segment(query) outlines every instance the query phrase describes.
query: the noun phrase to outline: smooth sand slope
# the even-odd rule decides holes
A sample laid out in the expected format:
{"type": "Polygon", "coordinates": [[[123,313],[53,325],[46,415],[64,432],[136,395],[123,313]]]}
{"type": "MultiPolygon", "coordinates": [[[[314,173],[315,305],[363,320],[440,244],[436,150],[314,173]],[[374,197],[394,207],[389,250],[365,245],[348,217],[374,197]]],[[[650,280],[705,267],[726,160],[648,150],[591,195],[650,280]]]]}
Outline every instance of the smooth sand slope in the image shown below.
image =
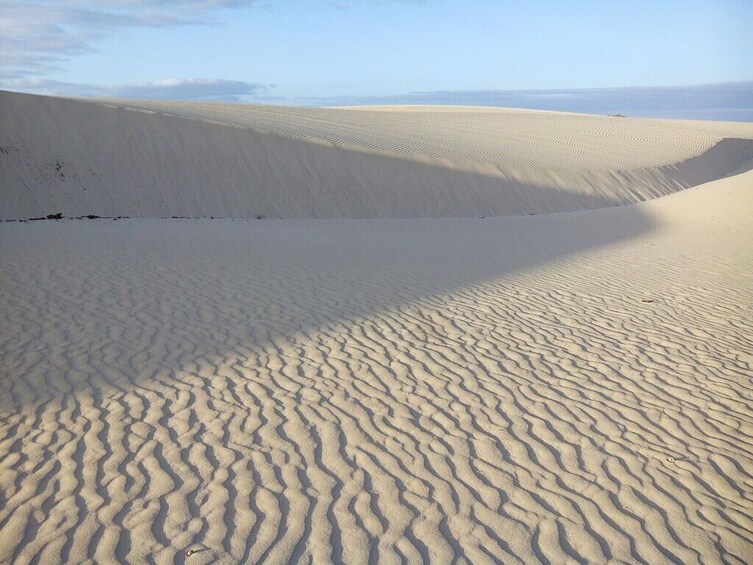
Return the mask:
{"type": "Polygon", "coordinates": [[[60,213],[68,217],[85,215],[150,217],[189,216],[296,218],[389,218],[506,216],[600,208],[645,200],[725,176],[753,157],[753,124],[639,120],[519,110],[402,107],[397,109],[312,109],[151,101],[89,102],[0,92],[0,219],[19,219],[60,213]]]}
{"type": "Polygon", "coordinates": [[[0,398],[0,562],[258,563],[313,562],[493,562],[750,563],[753,556],[753,395],[752,373],[753,173],[749,172],[648,203],[612,209],[520,218],[332,221],[180,220],[70,221],[0,224],[3,328],[0,398]]]}

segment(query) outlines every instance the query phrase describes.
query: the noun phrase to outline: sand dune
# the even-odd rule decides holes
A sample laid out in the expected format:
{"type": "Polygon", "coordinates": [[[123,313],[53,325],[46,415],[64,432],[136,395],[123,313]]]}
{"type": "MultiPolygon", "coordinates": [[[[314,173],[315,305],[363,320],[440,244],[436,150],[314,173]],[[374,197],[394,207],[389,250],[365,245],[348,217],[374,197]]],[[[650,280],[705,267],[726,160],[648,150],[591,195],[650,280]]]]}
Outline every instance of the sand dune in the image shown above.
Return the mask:
{"type": "Polygon", "coordinates": [[[625,563],[753,563],[753,158],[751,125],[646,121],[506,110],[434,108],[312,110],[134,101],[85,102],[0,93],[0,206],[4,219],[52,213],[145,216],[137,219],[0,223],[0,533],[0,563],[277,563],[296,562],[625,563]],[[154,219],[160,215],[243,216],[250,219],[154,219]],[[257,221],[256,213],[295,219],[257,221]],[[526,215],[480,219],[465,215],[526,215]]]}
{"type": "Polygon", "coordinates": [[[88,102],[0,92],[0,219],[19,219],[61,213],[68,217],[85,215],[155,217],[384,218],[506,216],[600,208],[646,200],[728,175],[753,157],[753,124],[654,121],[528,111],[473,109],[461,112],[445,108],[384,110],[312,109],[151,101],[88,102]]]}
{"type": "Polygon", "coordinates": [[[753,388],[751,384],[751,305],[753,177],[750,172],[644,204],[613,209],[520,218],[338,221],[170,220],[74,221],[2,224],[2,364],[5,374],[0,383],[0,562],[120,561],[165,563],[348,562],[489,562],[750,563],[753,552],[753,388]]]}

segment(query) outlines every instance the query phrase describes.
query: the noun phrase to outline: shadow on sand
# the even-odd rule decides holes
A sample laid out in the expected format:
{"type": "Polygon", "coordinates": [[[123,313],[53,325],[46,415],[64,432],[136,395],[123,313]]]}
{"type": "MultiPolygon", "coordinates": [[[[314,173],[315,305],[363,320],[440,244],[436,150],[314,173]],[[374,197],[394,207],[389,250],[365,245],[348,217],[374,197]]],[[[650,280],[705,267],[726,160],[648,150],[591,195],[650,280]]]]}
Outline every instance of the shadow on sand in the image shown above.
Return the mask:
{"type": "MultiPolygon", "coordinates": [[[[464,328],[442,309],[456,296],[492,281],[502,293],[507,281],[525,273],[534,281],[537,269],[649,234],[656,224],[641,206],[596,211],[493,219],[373,220],[93,220],[1,225],[3,286],[2,377],[0,381],[0,425],[6,438],[15,438],[1,457],[10,463],[6,477],[12,494],[28,481],[40,484],[36,497],[23,502],[42,510],[46,519],[59,502],[75,497],[76,519],[62,530],[45,530],[45,521],[28,522],[9,559],[19,558],[34,539],[65,539],[58,555],[67,560],[82,557],[73,535],[89,514],[88,500],[101,500],[117,533],[109,550],[120,559],[138,558],[141,538],[152,538],[155,552],[180,564],[192,556],[232,555],[235,562],[300,559],[315,528],[313,508],[326,499],[331,561],[347,561],[349,534],[341,528],[335,501],[353,485],[355,475],[342,478],[332,460],[352,461],[362,475],[360,490],[371,493],[373,507],[385,511],[369,486],[390,475],[400,498],[387,509],[407,508],[418,517],[422,512],[408,504],[406,472],[389,471],[390,448],[373,461],[341,435],[352,410],[366,412],[370,423],[405,415],[424,447],[449,438],[425,427],[421,406],[397,401],[397,389],[422,387],[422,376],[402,375],[390,362],[391,343],[407,332],[413,345],[424,339],[413,327],[436,313],[462,341],[464,328]],[[372,360],[384,376],[372,381],[375,408],[353,400],[354,373],[370,374],[372,360]],[[200,500],[214,488],[227,494],[222,516],[209,519],[200,500]],[[128,522],[140,506],[154,509],[141,534],[128,522]],[[221,523],[227,531],[213,546],[205,532],[221,523]],[[273,539],[264,538],[270,511],[278,521],[273,539]],[[316,476],[327,475],[328,492],[313,490],[316,476]],[[44,442],[44,455],[28,455],[30,442],[44,442]],[[73,477],[74,491],[61,491],[61,474],[73,477]],[[303,434],[310,453],[290,438],[293,433],[303,434]],[[289,467],[300,484],[290,491],[289,467]],[[369,349],[384,346],[381,358],[369,349]],[[272,482],[283,486],[262,493],[272,482]],[[254,520],[239,517],[250,511],[254,520]]],[[[404,531],[422,559],[431,559],[434,548],[409,527],[404,531]]],[[[105,528],[97,528],[83,553],[92,559],[106,543],[105,528]]],[[[508,448],[491,431],[478,428],[504,457],[508,448]]],[[[465,550],[445,526],[444,537],[457,557],[465,550]]],[[[515,463],[515,473],[546,466],[526,460],[515,463]]],[[[376,538],[368,540],[371,558],[378,558],[376,538]]],[[[416,352],[415,370],[430,372],[416,352]]],[[[426,483],[431,490],[444,479],[437,475],[426,483]]],[[[615,203],[603,198],[593,204],[603,209],[615,203]]],[[[4,504],[12,510],[20,498],[11,496],[4,504]]],[[[497,537],[498,551],[507,551],[507,541],[497,537]]],[[[534,554],[547,561],[532,536],[534,554]]],[[[494,311],[487,311],[486,321],[494,324],[494,311]]],[[[10,509],[4,522],[15,520],[10,509]]]]}

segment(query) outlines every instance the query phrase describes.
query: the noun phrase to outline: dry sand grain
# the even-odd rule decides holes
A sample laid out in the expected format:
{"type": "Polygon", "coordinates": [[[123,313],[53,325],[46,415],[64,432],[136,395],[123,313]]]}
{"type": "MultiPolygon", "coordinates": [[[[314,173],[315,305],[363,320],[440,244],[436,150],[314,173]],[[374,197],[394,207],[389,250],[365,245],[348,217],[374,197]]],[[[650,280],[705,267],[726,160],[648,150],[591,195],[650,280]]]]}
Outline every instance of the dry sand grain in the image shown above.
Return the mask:
{"type": "Polygon", "coordinates": [[[741,160],[739,174],[649,202],[609,209],[524,217],[375,220],[97,220],[0,224],[0,307],[5,320],[0,338],[0,562],[155,562],[159,563],[422,562],[750,563],[753,556],[753,311],[753,171],[741,160]]]}

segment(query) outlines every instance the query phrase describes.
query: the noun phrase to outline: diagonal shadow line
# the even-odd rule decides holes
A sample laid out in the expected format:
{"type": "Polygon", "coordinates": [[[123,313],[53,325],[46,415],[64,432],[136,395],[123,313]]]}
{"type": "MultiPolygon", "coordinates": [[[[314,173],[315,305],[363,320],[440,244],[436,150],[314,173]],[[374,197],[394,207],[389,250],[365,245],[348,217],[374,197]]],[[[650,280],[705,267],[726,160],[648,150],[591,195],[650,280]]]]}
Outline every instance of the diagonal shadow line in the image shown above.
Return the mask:
{"type": "MultiPolygon", "coordinates": [[[[12,382],[29,376],[28,354],[18,342],[33,346],[35,351],[61,352],[34,362],[35,370],[47,376],[76,364],[64,358],[73,343],[86,343],[101,355],[78,368],[77,382],[119,370],[118,379],[139,380],[133,358],[148,358],[150,365],[176,365],[167,352],[184,342],[196,345],[194,359],[223,354],[222,336],[271,342],[291,332],[316,327],[304,321],[311,317],[327,322],[360,317],[394,305],[389,292],[379,295],[379,289],[400,288],[400,305],[443,294],[492,278],[498,278],[642,235],[654,228],[651,218],[635,207],[616,214],[575,214],[479,220],[375,220],[314,222],[301,220],[262,222],[182,222],[66,223],[35,227],[33,239],[25,239],[23,230],[4,225],[5,312],[16,324],[5,328],[6,357],[12,382]],[[127,342],[117,336],[143,334],[142,318],[148,319],[153,342],[140,337],[127,342]],[[131,269],[145,260],[151,262],[147,273],[131,269]],[[608,227],[596,231],[591,224],[610,218],[608,227]],[[222,301],[235,302],[237,306],[225,313],[222,301]],[[118,355],[104,355],[105,349],[122,350],[118,355]],[[209,312],[194,321],[192,311],[209,312]],[[102,361],[112,356],[125,366],[102,361]],[[220,334],[206,328],[230,327],[220,334]],[[254,334],[244,333],[247,326],[259,329],[254,334]],[[262,309],[259,296],[268,303],[262,309]]],[[[604,172],[588,181],[596,184],[612,176],[625,191],[592,187],[584,193],[561,186],[522,183],[521,179],[448,169],[439,165],[348,151],[276,137],[274,141],[314,151],[306,158],[339,156],[357,162],[352,171],[366,171],[377,176],[391,172],[427,187],[440,208],[488,216],[504,204],[504,213],[528,213],[532,210],[611,207],[646,196],[628,189],[660,178],[640,171],[604,172]],[[506,198],[494,201],[501,191],[506,198]]],[[[722,170],[730,171],[753,158],[753,140],[725,139],[702,155],[660,170],[666,181],[652,188],[656,196],[672,191],[722,170]]],[[[266,144],[244,130],[162,116],[173,125],[173,141],[200,140],[184,157],[212,146],[216,135],[233,137],[228,147],[261,149],[266,144]]],[[[112,151],[112,136],[102,124],[118,117],[120,111],[80,102],[2,93],[19,104],[78,105],[101,115],[79,126],[94,154],[112,151]]],[[[391,206],[419,210],[424,194],[407,194],[387,200],[391,206]]],[[[86,208],[88,199],[77,198],[74,213],[103,213],[103,209],[86,208]]],[[[142,151],[144,160],[164,157],[159,151],[154,154],[127,139],[123,143],[142,151]]],[[[155,116],[136,116],[140,128],[152,127],[155,116]]],[[[55,382],[44,376],[39,392],[56,390],[55,382]]],[[[3,411],[19,405],[12,395],[4,397],[3,411]]],[[[215,152],[209,160],[221,168],[227,163],[215,152]]],[[[359,208],[345,196],[335,205],[359,208]]],[[[12,190],[3,194],[2,202],[13,204],[12,190]]],[[[170,203],[170,214],[182,209],[178,201],[170,203]]],[[[370,192],[366,189],[357,197],[362,205],[370,192]]],[[[2,381],[9,394],[17,386],[2,381]]],[[[328,200],[313,192],[312,202],[328,200]]],[[[134,175],[141,169],[130,164],[134,175]]],[[[345,176],[346,184],[357,182],[345,176]]]]}
{"type": "MultiPolygon", "coordinates": [[[[167,397],[162,415],[168,423],[170,398],[178,394],[187,376],[201,378],[209,388],[220,364],[232,359],[263,358],[267,354],[284,355],[285,344],[300,336],[338,325],[344,326],[388,310],[399,313],[424,300],[436,302],[453,293],[492,280],[499,282],[526,271],[648,234],[657,226],[641,206],[592,212],[480,220],[474,219],[316,221],[182,220],[65,221],[30,224],[1,224],[3,289],[1,307],[8,321],[0,335],[4,378],[0,379],[0,429],[60,433],[62,413],[72,422],[70,433],[77,435],[78,422],[87,420],[87,406],[103,406],[134,391],[147,410],[155,390],[167,397]]],[[[78,466],[87,461],[84,451],[78,466]]]]}
{"type": "MultiPolygon", "coordinates": [[[[60,431],[60,422],[49,415],[66,413],[74,423],[86,418],[86,396],[95,406],[134,390],[147,405],[154,390],[177,395],[169,386],[188,375],[201,376],[209,387],[219,363],[277,352],[298,336],[392,311],[402,312],[421,301],[441,302],[444,297],[491,280],[501,283],[519,274],[649,234],[658,226],[642,206],[589,212],[480,220],[473,219],[318,221],[294,220],[275,221],[141,220],[77,222],[70,221],[25,225],[0,225],[2,248],[2,310],[8,322],[0,335],[5,378],[0,380],[0,426],[7,429],[23,424],[50,433],[60,431]]],[[[82,451],[79,464],[84,465],[87,455],[82,451]]]]}
{"type": "Polygon", "coordinates": [[[229,344],[262,348],[295,335],[441,296],[491,280],[497,280],[649,233],[655,227],[652,219],[638,207],[592,212],[494,219],[356,220],[331,221],[173,220],[71,221],[2,225],[2,309],[8,322],[3,329],[2,363],[7,375],[1,380],[0,411],[4,416],[86,389],[102,387],[98,395],[107,395],[108,382],[140,386],[161,370],[181,372],[210,358],[222,358],[232,351],[229,344]]]}

